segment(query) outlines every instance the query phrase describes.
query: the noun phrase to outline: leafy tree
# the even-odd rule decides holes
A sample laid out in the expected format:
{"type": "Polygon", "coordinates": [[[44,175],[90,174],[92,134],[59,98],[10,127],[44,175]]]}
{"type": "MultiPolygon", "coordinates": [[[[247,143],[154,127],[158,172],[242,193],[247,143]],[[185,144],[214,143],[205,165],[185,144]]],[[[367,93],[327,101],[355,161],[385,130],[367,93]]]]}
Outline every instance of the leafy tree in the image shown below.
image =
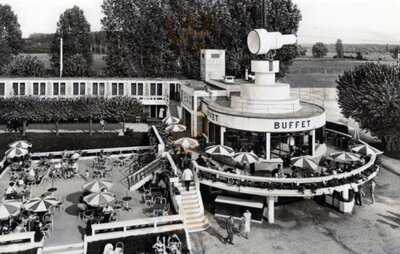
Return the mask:
{"type": "Polygon", "coordinates": [[[389,48],[389,51],[393,59],[398,60],[400,55],[400,46],[393,46],[395,47],[389,48]]]}
{"type": "Polygon", "coordinates": [[[344,49],[343,44],[341,39],[338,39],[335,45],[336,50],[337,54],[337,56],[336,54],[337,58],[344,58],[344,49]]]}
{"type": "Polygon", "coordinates": [[[368,130],[382,140],[387,151],[400,151],[400,66],[371,63],[366,63],[358,66],[353,70],[344,72],[337,81],[338,87],[339,105],[344,116],[353,118],[359,123],[361,127],[368,130]]]}
{"type": "Polygon", "coordinates": [[[9,63],[12,59],[12,55],[16,55],[21,52],[23,43],[22,39],[22,35],[18,21],[16,16],[10,6],[6,5],[0,4],[0,60],[1,58],[0,65],[0,69],[5,65],[9,63]]]}
{"type": "Polygon", "coordinates": [[[36,57],[32,57],[28,55],[27,56],[19,55],[14,58],[9,64],[4,67],[3,72],[5,74],[9,76],[30,77],[42,77],[46,75],[46,72],[44,64],[36,57]]]}
{"type": "Polygon", "coordinates": [[[82,10],[75,5],[72,9],[68,9],[61,15],[57,25],[57,29],[50,46],[51,61],[55,73],[59,73],[60,49],[60,38],[63,38],[63,50],[64,70],[65,76],[82,76],[82,73],[88,73],[92,62],[92,53],[91,49],[92,37],[90,33],[90,25],[87,21],[82,10]],[[73,64],[80,64],[79,68],[75,68],[73,64]]]}
{"type": "Polygon", "coordinates": [[[318,58],[322,58],[326,56],[328,52],[328,50],[324,43],[320,42],[319,42],[314,45],[313,44],[312,51],[313,57],[318,58]]]}
{"type": "Polygon", "coordinates": [[[304,56],[306,56],[307,50],[307,49],[302,46],[297,44],[297,57],[304,56]]]}

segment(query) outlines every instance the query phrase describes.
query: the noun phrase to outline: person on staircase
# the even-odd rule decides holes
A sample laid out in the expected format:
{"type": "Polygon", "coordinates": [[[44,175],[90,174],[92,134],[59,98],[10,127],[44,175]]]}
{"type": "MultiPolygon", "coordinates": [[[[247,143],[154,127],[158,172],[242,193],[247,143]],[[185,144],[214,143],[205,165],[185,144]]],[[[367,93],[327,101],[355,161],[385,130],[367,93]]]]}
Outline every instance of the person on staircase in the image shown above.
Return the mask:
{"type": "Polygon", "coordinates": [[[191,169],[190,168],[186,168],[183,172],[182,175],[182,179],[184,182],[186,189],[186,191],[189,191],[189,189],[191,181],[193,181],[193,173],[191,169]]]}

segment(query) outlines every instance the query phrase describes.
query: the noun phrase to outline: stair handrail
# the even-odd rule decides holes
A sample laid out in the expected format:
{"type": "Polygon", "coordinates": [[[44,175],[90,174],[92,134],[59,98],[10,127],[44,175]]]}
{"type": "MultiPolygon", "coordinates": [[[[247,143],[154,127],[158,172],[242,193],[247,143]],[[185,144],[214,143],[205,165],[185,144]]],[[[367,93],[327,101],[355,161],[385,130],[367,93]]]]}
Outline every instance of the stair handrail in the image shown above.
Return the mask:
{"type": "Polygon", "coordinates": [[[201,194],[200,187],[200,181],[197,174],[196,169],[194,173],[193,172],[195,186],[196,190],[196,194],[200,207],[200,215],[203,216],[204,216],[204,206],[201,194]]]}
{"type": "Polygon", "coordinates": [[[141,174],[143,175],[147,175],[156,171],[159,168],[155,166],[158,166],[161,162],[161,158],[157,158],[140,169],[127,177],[128,183],[128,187],[129,189],[143,178],[142,178],[138,181],[136,181],[136,176],[141,174]]]}

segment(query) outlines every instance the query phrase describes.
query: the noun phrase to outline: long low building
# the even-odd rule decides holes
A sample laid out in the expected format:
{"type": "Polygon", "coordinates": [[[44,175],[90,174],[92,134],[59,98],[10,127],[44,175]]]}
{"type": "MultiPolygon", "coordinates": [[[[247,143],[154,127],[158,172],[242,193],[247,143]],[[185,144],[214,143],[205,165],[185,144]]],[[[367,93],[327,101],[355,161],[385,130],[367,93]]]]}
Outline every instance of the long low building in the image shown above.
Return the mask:
{"type": "Polygon", "coordinates": [[[165,78],[161,79],[131,78],[35,78],[31,77],[27,78],[3,78],[0,78],[0,98],[5,98],[27,96],[32,96],[40,98],[72,98],[87,97],[91,96],[108,98],[118,96],[126,96],[135,98],[142,102],[145,107],[145,111],[150,117],[155,118],[164,117],[170,100],[179,97],[179,92],[181,84],[189,81],[174,79],[169,79],[165,78]]]}

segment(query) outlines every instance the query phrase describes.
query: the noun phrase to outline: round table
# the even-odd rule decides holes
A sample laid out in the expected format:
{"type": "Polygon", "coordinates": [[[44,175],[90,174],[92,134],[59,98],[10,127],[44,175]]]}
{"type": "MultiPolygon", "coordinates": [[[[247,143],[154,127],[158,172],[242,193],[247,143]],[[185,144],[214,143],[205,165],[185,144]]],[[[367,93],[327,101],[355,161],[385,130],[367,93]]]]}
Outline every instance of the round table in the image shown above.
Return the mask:
{"type": "Polygon", "coordinates": [[[129,201],[133,200],[132,199],[132,197],[128,196],[123,197],[122,199],[125,203],[124,209],[126,210],[130,210],[131,208],[129,206],[129,201]]]}

